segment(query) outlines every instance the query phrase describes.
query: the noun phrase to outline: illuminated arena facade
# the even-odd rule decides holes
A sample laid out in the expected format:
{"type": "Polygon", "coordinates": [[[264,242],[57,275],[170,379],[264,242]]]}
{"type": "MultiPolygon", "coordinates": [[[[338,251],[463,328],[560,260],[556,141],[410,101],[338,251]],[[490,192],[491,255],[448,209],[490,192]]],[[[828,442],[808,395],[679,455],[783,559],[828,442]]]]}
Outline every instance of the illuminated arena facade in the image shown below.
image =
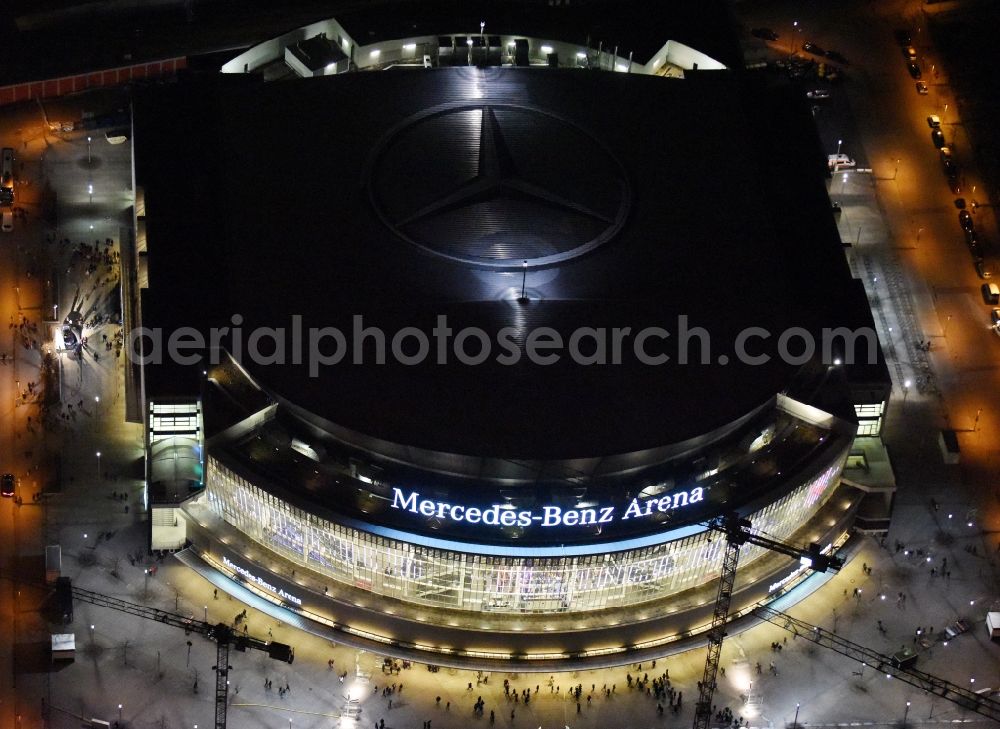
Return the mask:
{"type": "MultiPolygon", "coordinates": [[[[388,345],[371,332],[432,331],[443,315],[456,332],[469,327],[507,334],[522,352],[533,330],[647,328],[689,320],[729,344],[749,327],[817,334],[831,327],[864,327],[871,321],[864,292],[844,261],[823,181],[825,160],[799,95],[783,85],[746,79],[682,40],[648,45],[647,59],[632,58],[537,35],[461,36],[370,34],[368,46],[354,43],[371,17],[323,21],[249,50],[216,74],[139,95],[135,115],[137,217],[141,299],[134,321],[168,333],[182,327],[307,332],[324,326],[358,334],[357,315],[371,328],[355,356],[314,372],[302,358],[250,357],[248,339],[203,347],[197,363],[147,361],[133,371],[144,387],[152,548],[172,550],[201,573],[223,577],[344,642],[442,665],[548,670],[558,665],[623,663],[662,654],[707,627],[725,542],[705,522],[735,511],[772,538],[832,550],[846,543],[864,494],[841,478],[859,427],[857,414],[883,408],[889,379],[876,342],[872,365],[840,364],[841,348],[783,360],[775,336],[757,342],[766,364],[712,358],[692,365],[673,354],[661,367],[639,361],[640,345],[621,364],[502,362],[377,362],[388,345]],[[319,46],[335,58],[313,74],[303,60],[319,46]],[[666,130],[660,122],[680,109],[687,123],[666,130]],[[751,159],[768,158],[747,186],[751,159]],[[332,42],[286,51],[319,35],[332,42]]],[[[807,574],[786,557],[748,546],[742,549],[734,612],[786,593],[807,574]]],[[[581,23],[611,10],[601,2],[580,3],[581,23]]]]}

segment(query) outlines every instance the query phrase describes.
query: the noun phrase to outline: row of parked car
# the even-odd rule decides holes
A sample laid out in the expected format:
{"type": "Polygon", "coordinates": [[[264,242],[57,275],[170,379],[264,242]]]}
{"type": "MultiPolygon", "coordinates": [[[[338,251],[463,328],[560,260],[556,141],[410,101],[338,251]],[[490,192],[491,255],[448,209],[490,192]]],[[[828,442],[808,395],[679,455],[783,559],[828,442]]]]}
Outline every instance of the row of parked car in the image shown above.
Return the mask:
{"type": "MultiPolygon", "coordinates": [[[[849,65],[848,59],[842,54],[834,50],[826,50],[811,42],[805,42],[801,48],[807,53],[818,58],[809,58],[791,54],[786,58],[782,58],[766,65],[785,72],[792,78],[805,79],[818,79],[834,83],[841,81],[844,77],[843,66],[849,65]]],[[[766,27],[751,28],[751,35],[764,41],[775,41],[779,40],[779,35],[771,29],[766,27]]]]}
{"type": "Polygon", "coordinates": [[[901,48],[903,57],[906,62],[908,72],[915,82],[915,87],[918,94],[926,96],[929,92],[927,85],[922,79],[922,70],[920,66],[917,62],[917,52],[912,43],[911,33],[907,30],[903,29],[897,29],[894,33],[897,42],[901,48]]]}
{"type": "MultiPolygon", "coordinates": [[[[939,116],[931,113],[926,119],[929,128],[932,143],[937,149],[942,168],[953,194],[958,195],[962,192],[958,166],[954,159],[952,147],[948,145],[939,116]]],[[[957,198],[954,202],[959,209],[958,222],[963,234],[965,244],[971,255],[978,276],[982,279],[990,279],[992,275],[985,262],[983,247],[978,237],[973,214],[966,208],[965,199],[957,198]]],[[[928,92],[926,84],[921,80],[922,72],[917,62],[917,55],[910,32],[903,29],[895,30],[895,38],[902,51],[909,73],[916,81],[917,92],[925,96],[928,92]]],[[[1000,286],[994,283],[985,283],[980,287],[984,302],[991,307],[991,329],[1000,337],[1000,286]]]]}

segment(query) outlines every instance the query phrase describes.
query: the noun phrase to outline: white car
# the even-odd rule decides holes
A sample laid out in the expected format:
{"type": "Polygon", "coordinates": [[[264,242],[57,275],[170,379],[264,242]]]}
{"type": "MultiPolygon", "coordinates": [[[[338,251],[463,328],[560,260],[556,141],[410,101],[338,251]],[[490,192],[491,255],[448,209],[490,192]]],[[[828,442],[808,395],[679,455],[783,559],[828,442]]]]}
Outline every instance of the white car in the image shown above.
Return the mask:
{"type": "Polygon", "coordinates": [[[820,100],[828,99],[830,96],[829,90],[823,89],[817,89],[806,92],[807,99],[820,100]]]}
{"type": "Polygon", "coordinates": [[[2,225],[0,225],[0,229],[4,232],[8,233],[13,231],[14,226],[13,223],[13,213],[11,209],[5,208],[2,213],[2,225]]]}
{"type": "Polygon", "coordinates": [[[941,123],[940,117],[937,115],[930,115],[926,119],[929,127],[933,129],[940,127],[941,123]]]}
{"type": "Polygon", "coordinates": [[[828,155],[828,165],[831,170],[838,169],[852,168],[856,167],[856,161],[845,154],[828,155]]]}

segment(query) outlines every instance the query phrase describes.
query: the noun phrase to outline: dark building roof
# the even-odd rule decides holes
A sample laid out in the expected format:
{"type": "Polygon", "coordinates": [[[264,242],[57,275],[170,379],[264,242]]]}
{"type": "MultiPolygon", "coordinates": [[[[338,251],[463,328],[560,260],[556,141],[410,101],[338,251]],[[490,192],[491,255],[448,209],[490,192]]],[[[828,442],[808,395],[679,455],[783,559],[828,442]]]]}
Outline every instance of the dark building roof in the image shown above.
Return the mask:
{"type": "MultiPolygon", "coordinates": [[[[566,458],[626,453],[705,436],[750,413],[790,385],[798,368],[773,358],[765,366],[734,362],[733,341],[747,326],[765,327],[772,336],[749,349],[773,355],[779,333],[796,324],[814,331],[843,323],[841,311],[858,305],[822,180],[826,162],[801,101],[791,89],[741,79],[728,72],[690,74],[683,80],[571,70],[445,69],[356,74],[269,84],[245,76],[196,80],[136,100],[136,176],[145,189],[151,290],[144,301],[145,326],[230,325],[230,315],[241,315],[245,341],[253,327],[291,327],[291,316],[302,315],[302,328],[335,326],[351,338],[354,314],[389,334],[411,326],[430,334],[443,314],[454,331],[478,326],[494,339],[505,326],[518,344],[532,328],[553,327],[566,337],[579,327],[663,327],[671,332],[664,349],[673,359],[660,367],[638,363],[627,345],[622,365],[535,364],[461,363],[373,364],[374,345],[364,348],[366,365],[339,363],[310,376],[306,365],[260,366],[243,359],[248,372],[270,392],[331,423],[378,439],[436,451],[521,458],[566,458]],[[681,365],[677,358],[680,317],[711,335],[710,362],[681,365]],[[525,258],[527,303],[518,302],[525,258]]],[[[147,368],[147,392],[175,391],[176,367],[147,368]]]]}

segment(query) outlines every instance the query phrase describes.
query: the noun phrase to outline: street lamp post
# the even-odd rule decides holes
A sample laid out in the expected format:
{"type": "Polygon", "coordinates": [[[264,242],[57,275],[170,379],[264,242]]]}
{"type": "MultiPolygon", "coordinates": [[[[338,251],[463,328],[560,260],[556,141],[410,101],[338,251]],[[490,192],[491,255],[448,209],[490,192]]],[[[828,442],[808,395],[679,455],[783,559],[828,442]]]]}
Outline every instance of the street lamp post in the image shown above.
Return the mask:
{"type": "MultiPolygon", "coordinates": [[[[980,419],[981,414],[984,409],[980,407],[977,411],[974,423],[974,429],[973,427],[974,432],[978,431],[978,427],[980,419]]],[[[974,679],[971,680],[974,682],[974,679]]]]}
{"type": "Polygon", "coordinates": [[[88,152],[88,165],[91,164],[91,144],[92,140],[91,136],[87,136],[88,152]]]}
{"type": "Polygon", "coordinates": [[[204,608],[204,622],[208,623],[207,612],[207,605],[205,605],[204,608]]]}
{"type": "Polygon", "coordinates": [[[906,400],[908,395],[909,390],[912,384],[911,380],[905,380],[903,384],[903,390],[904,394],[903,403],[903,412],[905,413],[906,400]]]}
{"type": "Polygon", "coordinates": [[[143,598],[144,600],[148,598],[148,589],[149,573],[149,569],[144,569],[144,593],[143,598]]]}
{"type": "Polygon", "coordinates": [[[526,277],[528,261],[524,260],[523,265],[522,286],[521,295],[519,301],[523,302],[527,301],[526,292],[526,277]]]}
{"type": "Polygon", "coordinates": [[[841,152],[842,144],[842,139],[838,139],[837,149],[834,163],[834,167],[833,171],[835,175],[839,171],[839,157],[841,152]]]}
{"type": "Polygon", "coordinates": [[[948,326],[953,316],[949,315],[946,317],[946,321],[943,330],[943,335],[946,339],[947,337],[947,332],[948,326]]]}
{"type": "Polygon", "coordinates": [[[907,700],[905,707],[902,723],[903,728],[905,729],[906,723],[911,702],[907,700]]]}
{"type": "Polygon", "coordinates": [[[122,710],[123,706],[119,702],[118,706],[119,724],[121,723],[122,719],[122,710]]]}
{"type": "Polygon", "coordinates": [[[101,477],[101,465],[100,467],[101,452],[97,450],[96,454],[97,464],[97,475],[99,481],[101,477]]]}
{"type": "Polygon", "coordinates": [[[192,645],[192,644],[191,640],[187,641],[187,654],[186,667],[189,667],[190,663],[190,656],[192,645]]]}
{"type": "Polygon", "coordinates": [[[798,31],[798,21],[793,21],[793,32],[790,36],[790,46],[789,53],[790,57],[794,55],[794,46],[796,38],[796,31],[798,31]]]}
{"type": "Polygon", "coordinates": [[[797,701],[796,706],[795,716],[793,722],[793,729],[795,729],[798,725],[798,720],[800,705],[797,701]]]}

